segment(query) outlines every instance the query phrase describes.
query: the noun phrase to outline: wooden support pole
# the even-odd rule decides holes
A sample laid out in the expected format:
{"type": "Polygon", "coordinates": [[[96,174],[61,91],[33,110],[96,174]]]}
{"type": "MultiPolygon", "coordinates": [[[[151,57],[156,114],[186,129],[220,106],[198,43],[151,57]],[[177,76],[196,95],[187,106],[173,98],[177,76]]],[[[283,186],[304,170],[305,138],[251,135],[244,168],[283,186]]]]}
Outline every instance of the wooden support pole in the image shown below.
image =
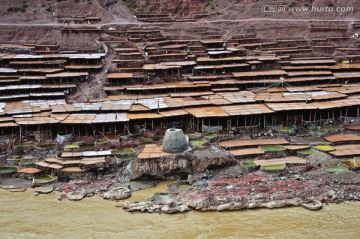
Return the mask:
{"type": "Polygon", "coordinates": [[[348,108],[346,108],[345,116],[345,120],[347,120],[348,114],[348,108]]]}
{"type": "Polygon", "coordinates": [[[263,127],[265,130],[266,126],[266,118],[264,113],[263,118],[263,127]]]}
{"type": "Polygon", "coordinates": [[[320,113],[320,124],[322,121],[322,110],[320,113]]]}
{"type": "Polygon", "coordinates": [[[288,111],[286,114],[286,125],[284,126],[288,126],[288,111]]]}
{"type": "Polygon", "coordinates": [[[342,109],[340,109],[340,120],[342,123],[342,109]]]}

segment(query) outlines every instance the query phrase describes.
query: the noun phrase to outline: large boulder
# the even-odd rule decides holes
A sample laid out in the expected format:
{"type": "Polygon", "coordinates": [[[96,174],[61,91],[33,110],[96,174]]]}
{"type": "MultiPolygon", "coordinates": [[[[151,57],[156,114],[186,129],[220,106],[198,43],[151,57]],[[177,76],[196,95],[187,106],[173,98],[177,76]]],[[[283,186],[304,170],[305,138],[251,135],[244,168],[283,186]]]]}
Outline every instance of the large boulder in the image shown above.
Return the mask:
{"type": "Polygon", "coordinates": [[[227,152],[214,146],[210,146],[209,148],[203,150],[199,150],[186,154],[180,154],[164,157],[153,159],[134,159],[125,167],[129,169],[129,180],[162,179],[176,179],[181,178],[186,179],[189,174],[194,174],[204,172],[208,169],[215,168],[219,168],[237,164],[238,162],[227,152]]]}
{"type": "Polygon", "coordinates": [[[168,129],[165,134],[163,141],[163,145],[162,146],[164,151],[170,153],[178,153],[183,152],[189,148],[189,142],[187,136],[183,133],[182,129],[168,129]]]}

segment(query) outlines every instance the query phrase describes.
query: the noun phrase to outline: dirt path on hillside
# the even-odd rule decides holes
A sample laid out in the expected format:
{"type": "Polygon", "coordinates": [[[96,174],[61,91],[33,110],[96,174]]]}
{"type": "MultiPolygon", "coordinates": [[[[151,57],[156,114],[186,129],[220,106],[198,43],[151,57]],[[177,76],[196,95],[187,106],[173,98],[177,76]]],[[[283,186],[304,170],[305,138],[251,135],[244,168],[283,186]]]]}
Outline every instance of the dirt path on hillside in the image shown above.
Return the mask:
{"type": "MultiPolygon", "coordinates": [[[[281,22],[285,21],[288,22],[340,22],[359,21],[360,17],[357,19],[344,19],[340,20],[332,19],[285,19],[263,18],[253,18],[245,19],[229,20],[225,19],[209,20],[200,20],[196,22],[182,22],[182,24],[196,25],[203,23],[217,23],[226,22],[230,23],[243,22],[264,21],[269,22],[269,21],[276,22],[280,21],[281,22]]],[[[153,25],[155,23],[150,23],[134,21],[133,22],[129,21],[114,21],[112,22],[102,23],[87,25],[89,24],[77,24],[69,25],[73,27],[76,26],[81,26],[102,27],[110,25],[120,25],[124,24],[129,25],[153,25]]],[[[63,26],[67,28],[68,24],[53,22],[48,23],[0,23],[0,26],[32,26],[36,27],[43,26],[63,26]]],[[[174,22],[160,22],[155,25],[168,25],[174,22]]]]}

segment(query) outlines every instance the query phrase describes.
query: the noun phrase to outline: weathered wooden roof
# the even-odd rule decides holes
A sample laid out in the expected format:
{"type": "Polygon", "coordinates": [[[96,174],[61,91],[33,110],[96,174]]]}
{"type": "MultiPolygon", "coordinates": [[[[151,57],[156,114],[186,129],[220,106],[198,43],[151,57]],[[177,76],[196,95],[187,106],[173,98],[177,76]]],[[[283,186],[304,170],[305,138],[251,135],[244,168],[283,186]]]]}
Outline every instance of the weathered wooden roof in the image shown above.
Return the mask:
{"type": "Polygon", "coordinates": [[[268,139],[262,139],[242,140],[228,140],[220,142],[219,145],[224,148],[233,148],[238,147],[236,148],[253,146],[266,145],[285,145],[290,143],[284,138],[270,138],[268,139]]]}
{"type": "Polygon", "coordinates": [[[222,117],[227,117],[229,116],[222,108],[213,106],[209,107],[193,108],[185,108],[185,112],[186,111],[197,118],[203,118],[222,117]]]}

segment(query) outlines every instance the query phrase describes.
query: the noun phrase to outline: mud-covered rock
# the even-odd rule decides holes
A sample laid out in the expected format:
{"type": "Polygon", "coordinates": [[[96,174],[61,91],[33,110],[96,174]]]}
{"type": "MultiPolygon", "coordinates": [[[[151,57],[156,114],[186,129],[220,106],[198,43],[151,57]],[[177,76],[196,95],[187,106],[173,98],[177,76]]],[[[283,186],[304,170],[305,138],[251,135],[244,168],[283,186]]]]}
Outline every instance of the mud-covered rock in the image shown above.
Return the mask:
{"type": "Polygon", "coordinates": [[[104,199],[113,200],[120,200],[125,199],[131,197],[131,190],[127,188],[121,187],[117,187],[119,188],[115,188],[110,191],[103,193],[102,196],[104,199]]]}
{"type": "Polygon", "coordinates": [[[80,189],[82,190],[69,192],[66,194],[66,198],[71,201],[79,201],[86,197],[87,195],[86,191],[84,190],[86,189],[80,189]]]}

